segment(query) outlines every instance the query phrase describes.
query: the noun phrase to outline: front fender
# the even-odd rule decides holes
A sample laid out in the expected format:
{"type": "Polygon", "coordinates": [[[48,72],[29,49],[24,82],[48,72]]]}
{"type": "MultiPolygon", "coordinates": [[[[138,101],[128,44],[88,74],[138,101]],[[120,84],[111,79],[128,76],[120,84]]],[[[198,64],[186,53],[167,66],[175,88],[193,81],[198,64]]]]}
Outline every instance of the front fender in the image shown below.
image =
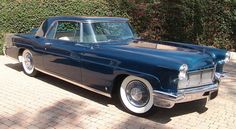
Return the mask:
{"type": "Polygon", "coordinates": [[[148,81],[149,81],[149,83],[153,86],[151,87],[155,90],[160,90],[161,88],[161,83],[159,79],[159,78],[156,77],[156,76],[146,73],[132,70],[121,68],[116,68],[115,72],[114,70],[116,77],[120,75],[131,75],[139,77],[144,79],[148,81]]]}

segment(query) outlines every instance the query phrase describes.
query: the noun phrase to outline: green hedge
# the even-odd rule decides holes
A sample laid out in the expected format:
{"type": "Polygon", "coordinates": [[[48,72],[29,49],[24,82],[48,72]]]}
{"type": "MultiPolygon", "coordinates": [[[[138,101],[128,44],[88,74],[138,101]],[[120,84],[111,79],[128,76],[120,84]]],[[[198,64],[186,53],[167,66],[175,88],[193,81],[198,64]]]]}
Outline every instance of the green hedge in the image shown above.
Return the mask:
{"type": "Polygon", "coordinates": [[[18,1],[10,1],[12,2],[6,1],[1,3],[0,22],[3,26],[1,26],[1,31],[6,32],[13,32],[24,33],[29,31],[33,27],[38,27],[42,21],[46,18],[50,16],[71,15],[76,15],[81,16],[79,15],[96,16],[120,16],[127,17],[128,15],[124,12],[117,10],[115,10],[117,4],[113,3],[113,5],[112,5],[104,0],[88,1],[90,0],[70,0],[66,1],[62,0],[21,0],[22,1],[16,0],[18,1]]]}
{"type": "Polygon", "coordinates": [[[127,13],[119,8],[120,8],[118,2],[114,1],[112,2],[108,2],[105,0],[98,0],[94,1],[86,0],[42,0],[10,0],[12,1],[6,0],[2,0],[0,4],[0,40],[2,40],[5,33],[25,33],[29,32],[32,28],[38,27],[44,19],[50,16],[70,15],[87,16],[113,16],[128,17],[127,13]]]}
{"type": "Polygon", "coordinates": [[[229,50],[236,50],[236,0],[135,0],[93,0],[95,1],[87,0],[20,0],[1,0],[0,7],[0,50],[2,46],[2,42],[4,33],[24,33],[28,32],[33,28],[38,27],[44,19],[50,16],[68,15],[99,16],[116,16],[129,18],[137,31],[141,36],[150,39],[167,40],[203,44],[220,48],[225,48],[229,50]]]}

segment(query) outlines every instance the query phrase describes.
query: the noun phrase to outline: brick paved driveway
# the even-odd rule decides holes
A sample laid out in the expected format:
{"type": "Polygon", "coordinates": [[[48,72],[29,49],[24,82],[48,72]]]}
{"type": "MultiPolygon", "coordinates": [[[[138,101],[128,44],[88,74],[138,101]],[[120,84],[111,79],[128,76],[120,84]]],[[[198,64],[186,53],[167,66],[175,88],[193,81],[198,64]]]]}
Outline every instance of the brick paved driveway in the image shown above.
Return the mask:
{"type": "Polygon", "coordinates": [[[25,76],[20,65],[11,59],[0,55],[0,129],[12,129],[27,128],[31,129],[46,128],[58,128],[63,129],[67,128],[71,129],[76,128],[94,129],[98,128],[105,129],[113,129],[117,128],[126,129],[152,129],[157,128],[161,129],[174,128],[183,129],[187,128],[204,129],[236,129],[236,64],[231,64],[227,66],[226,70],[229,71],[228,77],[224,78],[221,85],[219,95],[216,99],[207,103],[206,107],[200,105],[205,102],[200,101],[176,105],[173,109],[165,109],[157,108],[158,111],[152,117],[144,118],[133,116],[119,109],[119,105],[118,102],[114,102],[110,99],[75,86],[50,76],[46,75],[42,75],[36,78],[25,76]]]}

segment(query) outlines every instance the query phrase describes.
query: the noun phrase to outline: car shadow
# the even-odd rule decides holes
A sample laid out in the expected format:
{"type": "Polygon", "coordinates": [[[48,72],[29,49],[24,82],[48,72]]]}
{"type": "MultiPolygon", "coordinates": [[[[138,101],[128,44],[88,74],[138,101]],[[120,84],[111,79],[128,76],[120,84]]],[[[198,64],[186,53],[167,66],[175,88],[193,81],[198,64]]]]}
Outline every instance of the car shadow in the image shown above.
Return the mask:
{"type": "MultiPolygon", "coordinates": [[[[40,75],[36,77],[36,78],[52,85],[70,92],[83,97],[91,100],[100,104],[105,105],[103,106],[108,106],[108,104],[110,104],[114,105],[119,109],[124,111],[124,110],[119,102],[117,98],[112,99],[98,94],[87,90],[69,83],[51,76],[44,74],[40,74],[40,75]]],[[[176,104],[173,108],[169,109],[159,108],[158,107],[154,110],[156,110],[155,114],[153,114],[150,116],[145,118],[158,123],[165,124],[171,121],[171,118],[174,117],[183,115],[196,112],[200,114],[205,112],[209,109],[204,106],[206,102],[206,100],[198,100],[200,101],[187,102],[189,103],[176,104]]],[[[20,63],[15,63],[17,64],[4,64],[8,67],[15,70],[20,72],[24,69],[22,69],[20,63]]]]}
{"type": "Polygon", "coordinates": [[[60,88],[70,92],[88,99],[93,100],[98,103],[106,106],[109,104],[112,104],[111,98],[109,98],[107,97],[96,93],[85,89],[80,87],[67,82],[51,76],[41,73],[40,75],[36,77],[38,79],[48,83],[52,85],[60,88]]]}
{"type": "MultiPolygon", "coordinates": [[[[62,80],[49,75],[42,73],[38,73],[40,74],[35,77],[36,78],[42,81],[57,87],[65,90],[72,93],[83,97],[86,98],[93,100],[96,102],[105,106],[112,103],[112,99],[105,96],[90,91],[80,87],[67,82],[62,80]]],[[[9,64],[6,64],[4,65],[19,72],[22,72],[23,70],[23,69],[20,63],[14,63],[9,64]]]]}
{"type": "Polygon", "coordinates": [[[204,100],[199,100],[185,103],[177,104],[172,108],[171,109],[159,108],[157,106],[156,110],[157,110],[155,114],[151,115],[148,119],[159,123],[165,124],[171,121],[172,120],[171,118],[184,115],[186,114],[195,113],[201,114],[207,111],[208,109],[209,108],[205,107],[207,101],[205,100],[207,99],[202,99],[204,100]]]}
{"type": "Polygon", "coordinates": [[[6,64],[4,65],[19,72],[23,71],[23,69],[21,63],[12,63],[8,64],[6,64]]]}
{"type": "MultiPolygon", "coordinates": [[[[198,100],[190,102],[183,103],[177,104],[172,108],[168,109],[169,108],[165,108],[155,107],[154,110],[153,114],[148,114],[140,117],[143,117],[152,121],[163,124],[166,124],[172,120],[171,118],[174,117],[185,115],[191,113],[196,113],[201,114],[207,111],[209,109],[205,106],[207,102],[207,99],[201,99],[203,100],[198,100]]],[[[116,101],[116,102],[113,103],[118,109],[124,111],[125,113],[125,110],[120,103],[116,101]]]]}

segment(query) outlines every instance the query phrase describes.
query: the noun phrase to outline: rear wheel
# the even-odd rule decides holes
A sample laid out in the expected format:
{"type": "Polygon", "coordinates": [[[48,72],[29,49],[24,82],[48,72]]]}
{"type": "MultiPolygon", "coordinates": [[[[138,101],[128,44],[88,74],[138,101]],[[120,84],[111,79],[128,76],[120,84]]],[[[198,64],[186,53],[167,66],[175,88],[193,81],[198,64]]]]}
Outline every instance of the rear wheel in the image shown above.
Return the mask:
{"type": "Polygon", "coordinates": [[[24,71],[25,74],[29,76],[33,76],[32,77],[37,75],[38,71],[36,70],[34,65],[32,53],[31,54],[30,50],[27,49],[23,51],[22,58],[23,56],[22,64],[24,71]]]}
{"type": "Polygon", "coordinates": [[[129,112],[136,115],[148,115],[152,112],[154,111],[153,98],[153,94],[152,96],[153,89],[150,83],[146,80],[142,78],[134,76],[129,76],[125,78],[121,84],[120,89],[120,100],[125,109],[129,112]]]}

